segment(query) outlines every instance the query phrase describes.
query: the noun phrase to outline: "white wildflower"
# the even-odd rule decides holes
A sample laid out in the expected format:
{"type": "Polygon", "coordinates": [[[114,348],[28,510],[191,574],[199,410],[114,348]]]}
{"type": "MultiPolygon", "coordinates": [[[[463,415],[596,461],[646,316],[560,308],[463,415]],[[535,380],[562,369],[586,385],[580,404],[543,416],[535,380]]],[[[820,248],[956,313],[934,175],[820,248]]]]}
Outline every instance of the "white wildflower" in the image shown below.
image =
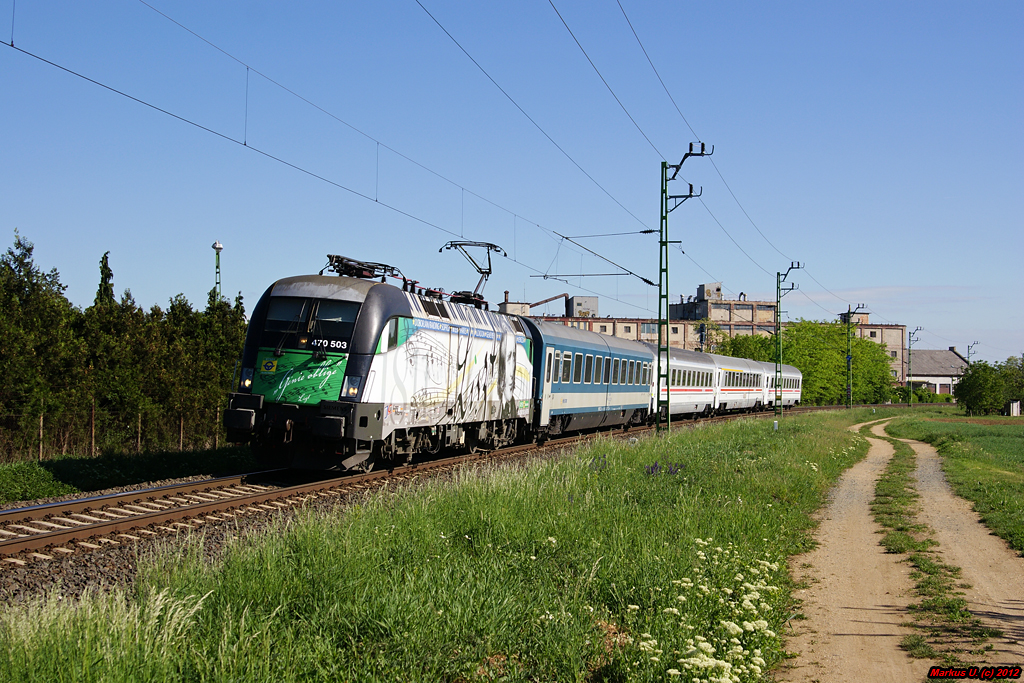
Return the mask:
{"type": "Polygon", "coordinates": [[[735,636],[743,633],[743,628],[739,626],[733,622],[724,620],[720,622],[723,627],[730,633],[728,634],[735,636]]]}

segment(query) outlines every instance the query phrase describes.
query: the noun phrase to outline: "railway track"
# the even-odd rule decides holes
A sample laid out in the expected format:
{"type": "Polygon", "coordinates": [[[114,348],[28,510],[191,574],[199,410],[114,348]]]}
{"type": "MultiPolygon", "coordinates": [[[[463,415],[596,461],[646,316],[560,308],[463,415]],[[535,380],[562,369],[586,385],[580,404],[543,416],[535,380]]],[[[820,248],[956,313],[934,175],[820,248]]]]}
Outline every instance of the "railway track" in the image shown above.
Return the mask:
{"type": "MultiPolygon", "coordinates": [[[[230,521],[236,518],[282,511],[318,499],[367,489],[384,480],[407,480],[422,474],[453,469],[471,462],[486,460],[498,461],[516,459],[525,453],[564,448],[609,433],[597,432],[549,440],[542,446],[527,444],[486,452],[415,463],[390,470],[382,470],[304,482],[296,485],[282,485],[271,482],[275,474],[285,475],[285,470],[254,473],[0,511],[0,557],[4,563],[22,566],[34,560],[52,560],[59,556],[141,541],[145,539],[230,521]]],[[[773,418],[773,413],[765,412],[673,421],[676,428],[745,417],[773,418]]],[[[838,407],[801,407],[786,412],[814,412],[838,407]]],[[[629,436],[654,431],[650,426],[619,433],[629,436]]]]}
{"type": "MultiPolygon", "coordinates": [[[[252,483],[271,473],[256,473],[14,509],[0,512],[0,558],[6,563],[22,566],[33,560],[51,560],[61,555],[137,542],[163,534],[195,529],[204,525],[227,522],[236,518],[282,511],[318,499],[368,489],[376,482],[386,480],[407,480],[425,473],[454,468],[473,461],[516,457],[537,447],[531,444],[507,448],[491,453],[468,454],[408,465],[398,468],[310,481],[295,485],[283,486],[252,483]]],[[[548,442],[544,448],[567,446],[578,441],[579,436],[548,442]]]]}

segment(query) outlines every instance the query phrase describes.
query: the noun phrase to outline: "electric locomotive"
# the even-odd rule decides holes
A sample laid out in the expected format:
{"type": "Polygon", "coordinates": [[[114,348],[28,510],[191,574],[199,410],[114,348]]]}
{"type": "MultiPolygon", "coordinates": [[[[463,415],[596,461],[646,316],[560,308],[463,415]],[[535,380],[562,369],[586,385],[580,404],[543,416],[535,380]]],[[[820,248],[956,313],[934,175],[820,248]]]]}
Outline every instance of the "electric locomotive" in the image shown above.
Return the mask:
{"type": "Polygon", "coordinates": [[[244,347],[239,391],[230,395],[224,422],[231,442],[250,442],[264,461],[317,468],[370,469],[377,463],[398,464],[408,461],[416,452],[437,452],[441,447],[494,448],[511,443],[526,430],[532,415],[532,341],[518,318],[485,311],[481,301],[468,304],[447,300],[404,279],[402,288],[382,281],[398,272],[391,267],[331,256],[331,266],[339,275],[310,275],[281,279],[269,287],[254,309],[244,347]]]}

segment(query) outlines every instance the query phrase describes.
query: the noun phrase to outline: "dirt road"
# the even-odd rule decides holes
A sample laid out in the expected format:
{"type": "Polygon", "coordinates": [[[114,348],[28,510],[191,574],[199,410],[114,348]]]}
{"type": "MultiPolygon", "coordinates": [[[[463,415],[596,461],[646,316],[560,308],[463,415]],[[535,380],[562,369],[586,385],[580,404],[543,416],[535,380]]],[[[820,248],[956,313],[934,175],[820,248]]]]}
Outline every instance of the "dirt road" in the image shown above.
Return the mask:
{"type": "Polygon", "coordinates": [[[969,610],[985,624],[1003,631],[1003,637],[989,639],[994,651],[984,657],[988,664],[1024,664],[1024,559],[1010,549],[1002,539],[990,533],[973,511],[970,503],[954,494],[945,479],[938,454],[930,445],[905,439],[916,451],[918,466],[916,474],[918,491],[921,495],[921,510],[917,519],[932,528],[940,545],[937,549],[944,562],[962,568],[961,580],[972,586],[964,591],[969,610]]]}
{"type": "MultiPolygon", "coordinates": [[[[922,681],[935,661],[911,658],[898,646],[903,637],[916,631],[900,625],[911,620],[906,607],[913,599],[908,565],[900,561],[901,556],[885,553],[879,543],[881,530],[871,517],[869,505],[874,496],[875,482],[894,452],[890,443],[872,438],[868,456],[844,474],[833,491],[816,534],[819,545],[814,551],[794,559],[792,570],[795,578],[810,580],[810,587],[799,592],[806,620],[796,621],[786,648],[798,656],[776,671],[777,681],[922,681]]],[[[918,489],[922,496],[919,520],[933,528],[944,561],[963,568],[963,580],[974,586],[966,594],[972,613],[1005,632],[1005,637],[991,641],[995,649],[975,664],[1022,664],[1024,656],[1024,561],[982,525],[968,503],[954,496],[947,485],[934,450],[926,444],[910,441],[918,456],[918,489]]],[[[883,436],[884,424],[874,425],[871,432],[883,436]]],[[[855,432],[863,425],[850,427],[855,432]]]]}

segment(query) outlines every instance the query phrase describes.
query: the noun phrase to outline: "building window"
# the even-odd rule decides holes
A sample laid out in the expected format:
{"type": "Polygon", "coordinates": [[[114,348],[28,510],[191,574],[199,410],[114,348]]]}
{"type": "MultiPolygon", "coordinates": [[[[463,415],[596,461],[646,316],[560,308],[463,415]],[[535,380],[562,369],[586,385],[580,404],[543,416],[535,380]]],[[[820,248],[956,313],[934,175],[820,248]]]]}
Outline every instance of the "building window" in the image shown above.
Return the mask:
{"type": "Polygon", "coordinates": [[[893,370],[892,369],[891,373],[894,378],[897,377],[897,371],[893,370]]]}
{"type": "Polygon", "coordinates": [[[897,356],[897,351],[891,351],[890,354],[892,358],[896,358],[897,356]]]}
{"type": "Polygon", "coordinates": [[[600,325],[600,327],[599,331],[602,333],[606,333],[607,331],[607,325],[600,325]]]}
{"type": "Polygon", "coordinates": [[[872,338],[876,338],[877,336],[877,331],[873,330],[869,332],[869,336],[872,338]]]}
{"type": "Polygon", "coordinates": [[[674,326],[672,327],[671,328],[671,333],[674,334],[678,334],[678,327],[674,326]]]}
{"type": "Polygon", "coordinates": [[[625,327],[624,325],[624,332],[626,333],[630,333],[631,331],[631,327],[630,325],[626,325],[625,327]]]}

